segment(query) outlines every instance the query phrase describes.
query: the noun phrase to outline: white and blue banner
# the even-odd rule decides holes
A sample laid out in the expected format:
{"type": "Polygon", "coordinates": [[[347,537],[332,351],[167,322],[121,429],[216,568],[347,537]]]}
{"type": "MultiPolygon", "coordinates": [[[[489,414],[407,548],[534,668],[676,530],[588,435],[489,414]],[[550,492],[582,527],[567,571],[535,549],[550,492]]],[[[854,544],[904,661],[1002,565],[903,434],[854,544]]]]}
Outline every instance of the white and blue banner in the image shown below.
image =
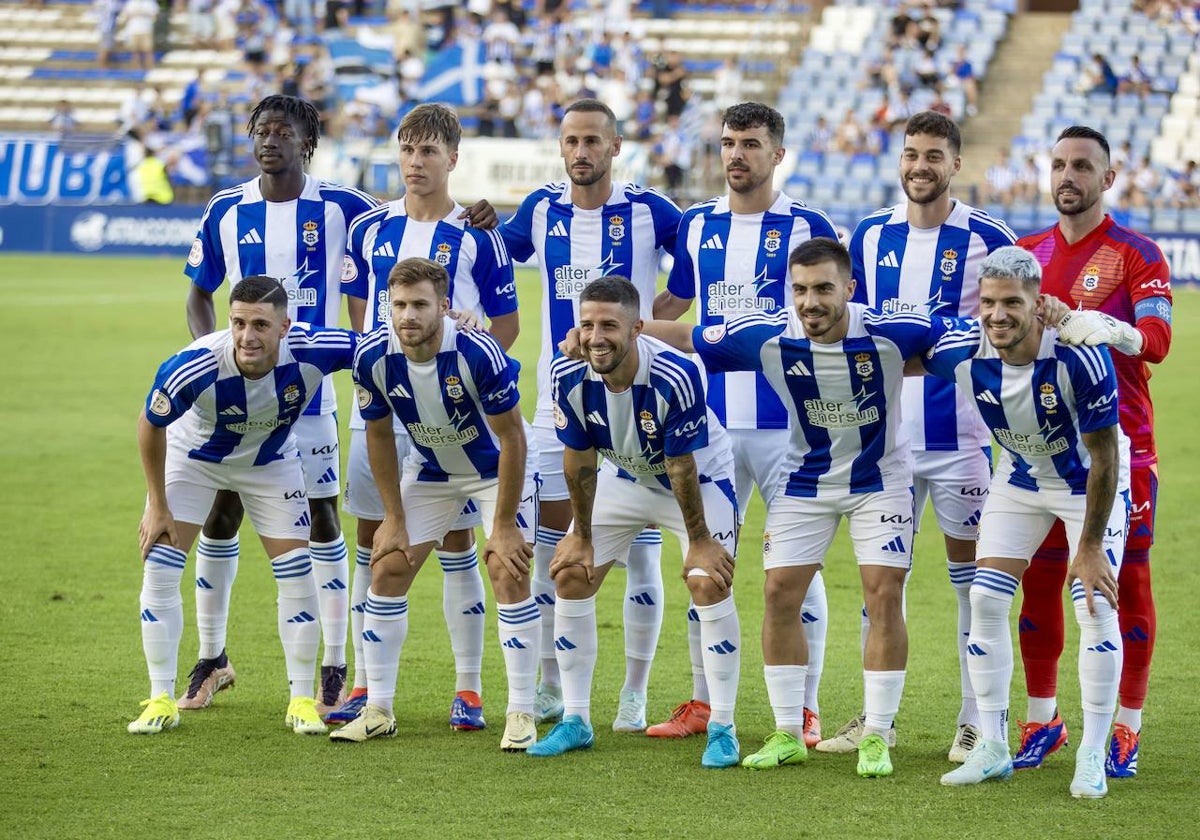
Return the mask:
{"type": "Polygon", "coordinates": [[[109,255],[172,256],[185,259],[194,239],[204,208],[190,205],[107,205],[73,206],[59,204],[38,206],[0,205],[0,254],[19,252],[109,255]]]}
{"type": "Polygon", "coordinates": [[[34,204],[67,203],[88,204],[128,202],[132,200],[124,144],[116,141],[94,141],[7,135],[0,135],[0,204],[34,204]]]}
{"type": "Polygon", "coordinates": [[[424,76],[418,91],[418,99],[427,102],[439,102],[454,106],[476,106],[482,101],[484,85],[483,70],[486,61],[484,45],[480,41],[466,40],[447,47],[432,55],[427,62],[424,76]]]}

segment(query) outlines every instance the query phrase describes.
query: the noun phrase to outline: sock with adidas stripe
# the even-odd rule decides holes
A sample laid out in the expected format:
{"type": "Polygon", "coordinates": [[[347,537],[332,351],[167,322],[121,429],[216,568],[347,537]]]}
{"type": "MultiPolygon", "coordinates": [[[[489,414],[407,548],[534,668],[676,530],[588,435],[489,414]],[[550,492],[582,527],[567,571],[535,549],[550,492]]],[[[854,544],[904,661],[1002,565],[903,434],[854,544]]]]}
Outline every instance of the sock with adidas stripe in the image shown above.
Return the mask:
{"type": "Polygon", "coordinates": [[[700,619],[695,603],[690,601],[687,613],[687,637],[693,686],[691,699],[708,704],[710,699],[708,684],[704,669],[704,662],[700,619]]]}
{"type": "Polygon", "coordinates": [[[699,619],[704,672],[707,682],[711,712],[710,723],[724,725],[732,724],[739,682],[741,654],[740,625],[732,593],[721,602],[711,605],[698,605],[694,607],[699,619]]]}
{"type": "Polygon", "coordinates": [[[317,592],[324,647],[322,666],[342,666],[346,664],[345,649],[349,615],[349,590],[347,584],[349,577],[348,551],[343,535],[339,533],[335,540],[323,543],[309,542],[309,548],[317,592]]]}
{"type": "Polygon", "coordinates": [[[209,538],[201,534],[197,545],[196,566],[196,603],[197,625],[200,644],[199,659],[212,659],[218,657],[226,647],[228,618],[231,590],[238,571],[240,545],[238,535],[226,540],[209,538]]]}
{"type": "Polygon", "coordinates": [[[508,685],[508,705],[506,713],[521,712],[533,713],[538,659],[538,647],[540,632],[540,614],[534,599],[530,597],[520,602],[511,604],[497,604],[499,638],[504,659],[508,685]]]}
{"type": "Polygon", "coordinates": [[[663,614],[663,588],[661,564],[662,536],[660,530],[647,528],[639,534],[630,548],[626,571],[626,587],[623,613],[626,667],[624,689],[645,695],[661,629],[663,614]]]}
{"type": "Polygon", "coordinates": [[[539,525],[535,537],[533,567],[531,578],[531,592],[541,616],[539,651],[539,661],[542,685],[556,687],[561,685],[561,681],[555,648],[555,609],[556,595],[555,586],[549,574],[549,567],[558,544],[564,536],[565,532],[539,525]]]}
{"type": "Polygon", "coordinates": [[[178,666],[178,650],[183,628],[183,612],[180,588],[187,554],[170,546],[159,544],[152,547],[143,565],[143,583],[140,596],[142,642],[151,684],[150,698],[166,692],[173,697],[178,666]]]}
{"type": "Polygon", "coordinates": [[[560,597],[556,599],[554,618],[556,637],[554,644],[562,683],[564,710],[564,715],[578,715],[586,722],[590,722],[590,696],[593,676],[597,655],[597,628],[595,596],[584,599],[573,600],[560,597]]]}
{"type": "Polygon", "coordinates": [[[967,649],[967,663],[979,710],[982,739],[1007,743],[1009,692],[1014,664],[1014,657],[1009,618],[1018,580],[1014,576],[994,568],[978,567],[970,591],[972,619],[967,649]]]}
{"type": "Polygon", "coordinates": [[[1071,591],[1075,614],[1080,630],[1078,668],[1083,713],[1083,733],[1079,744],[1081,749],[1107,749],[1109,733],[1117,703],[1118,690],[1123,661],[1123,645],[1117,614],[1099,592],[1094,592],[1094,615],[1089,613],[1082,584],[1077,580],[1072,582],[1071,591]]]}
{"type": "Polygon", "coordinates": [[[372,578],[370,564],[371,548],[367,546],[357,545],[354,572],[351,586],[350,605],[351,640],[354,653],[353,682],[353,689],[366,688],[367,684],[365,661],[363,655],[363,638],[365,609],[372,578]]]}
{"type": "Polygon", "coordinates": [[[367,677],[369,703],[392,714],[400,657],[408,630],[408,596],[380,596],[369,590],[364,610],[363,650],[367,677]]]}
{"type": "Polygon", "coordinates": [[[272,559],[271,564],[278,591],[277,607],[278,615],[278,629],[285,656],[291,697],[314,697],[314,677],[320,640],[318,597],[308,549],[304,547],[292,550],[272,559]]]}
{"type": "Polygon", "coordinates": [[[467,691],[482,693],[481,676],[486,615],[485,602],[486,596],[479,568],[476,549],[473,545],[468,551],[454,552],[439,550],[437,555],[444,573],[443,588],[443,610],[455,661],[456,677],[456,692],[467,691]]]}
{"type": "Polygon", "coordinates": [[[804,707],[810,709],[815,713],[819,713],[819,687],[822,675],[828,627],[828,603],[823,576],[819,570],[814,576],[810,584],[801,608],[802,627],[805,634],[808,650],[808,662],[805,673],[804,696],[804,707]]]}
{"type": "Polygon", "coordinates": [[[957,617],[956,636],[959,661],[961,701],[957,724],[979,726],[979,711],[967,664],[967,646],[971,625],[971,586],[975,573],[975,562],[957,563],[947,560],[948,575],[957,600],[957,617]]]}

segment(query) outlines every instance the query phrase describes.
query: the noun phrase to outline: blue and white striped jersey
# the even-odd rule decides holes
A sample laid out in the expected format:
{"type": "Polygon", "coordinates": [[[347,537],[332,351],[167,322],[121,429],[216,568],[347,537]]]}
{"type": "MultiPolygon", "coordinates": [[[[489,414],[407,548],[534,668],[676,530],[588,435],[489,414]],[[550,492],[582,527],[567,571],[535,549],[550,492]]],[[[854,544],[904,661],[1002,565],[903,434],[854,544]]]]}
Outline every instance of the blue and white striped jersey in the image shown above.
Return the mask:
{"type": "MultiPolygon", "coordinates": [[[[702,327],[722,323],[729,319],[758,312],[771,313],[792,304],[787,263],[791,250],[809,239],[820,237],[837,238],[837,233],[828,215],[780,192],[772,207],[764,214],[733,214],[726,195],[688,208],[682,220],[667,290],[680,299],[698,298],[698,322],[702,327]]],[[[746,371],[722,373],[708,372],[708,399],[719,420],[728,429],[780,429],[788,426],[786,409],[762,374],[746,371]]]]}
{"type": "MultiPolygon", "coordinates": [[[[358,190],[334,185],[306,175],[300,198],[286,202],[269,202],[263,198],[259,177],[216,194],[207,205],[184,272],[200,288],[212,293],[228,278],[232,286],[246,276],[267,275],[281,280],[289,296],[289,316],[292,320],[324,327],[336,327],[339,319],[342,274],[348,229],[355,218],[378,204],[374,198],[358,190]]],[[[336,410],[336,397],[330,380],[305,412],[309,414],[328,414],[336,410]]]]}
{"type": "Polygon", "coordinates": [[[809,341],[793,307],[735,319],[728,323],[693,329],[693,341],[698,354],[710,371],[748,370],[761,372],[784,401],[790,418],[791,444],[785,459],[787,496],[813,497],[908,488],[912,482],[912,456],[902,428],[899,399],[905,359],[926,351],[947,328],[943,321],[918,312],[885,315],[850,302],[848,334],[842,342],[828,344],[809,341]]]}
{"type": "MultiPolygon", "coordinates": [[[[469,226],[457,218],[464,209],[457,203],[444,219],[432,222],[415,221],[407,215],[404,200],[388,202],[357,220],[351,231],[343,289],[346,294],[367,300],[366,333],[390,323],[390,300],[387,278],[393,266],[401,260],[414,257],[431,259],[444,266],[451,277],[449,295],[453,309],[493,318],[517,311],[518,304],[512,264],[502,238],[494,231],[483,231],[469,226]]],[[[365,428],[361,417],[356,409],[349,423],[352,430],[365,428]]]]}
{"type": "Polygon", "coordinates": [[[732,467],[732,452],[728,437],[705,402],[703,379],[695,362],[664,344],[645,336],[636,337],[639,365],[632,387],[614,394],[587,363],[558,356],[552,364],[551,376],[555,401],[553,415],[558,437],[565,446],[578,450],[595,449],[617,469],[619,477],[655,488],[671,489],[664,458],[693,453],[701,482],[729,479],[732,467]]]}
{"type": "Polygon", "coordinates": [[[242,466],[260,466],[298,453],[291,427],[321,388],[323,377],[351,366],[359,335],[348,331],[294,323],[280,344],[278,361],[272,372],[255,380],[244,377],[235,364],[233,335],[227,328],[201,337],[161,365],[146,401],[145,416],[153,425],[168,428],[169,445],[196,460],[242,466]]]}
{"type": "Polygon", "coordinates": [[[420,468],[418,480],[445,481],[448,476],[463,476],[490,479],[498,477],[499,441],[485,418],[514,409],[519,400],[518,382],[519,364],[507,356],[494,338],[482,331],[457,331],[453,319],[445,318],[442,344],[434,359],[419,363],[408,360],[390,324],[381,326],[363,338],[354,362],[354,378],[358,388],[358,403],[363,419],[374,420],[396,415],[414,443],[411,458],[420,468]]]}
{"type": "Polygon", "coordinates": [[[1068,488],[1073,495],[1085,494],[1090,457],[1081,435],[1118,424],[1117,385],[1115,370],[1107,347],[1075,347],[1058,342],[1056,329],[1045,328],[1035,362],[1017,367],[1003,363],[978,321],[960,321],[929,350],[922,362],[930,374],[955,382],[969,396],[1002,449],[993,478],[1030,491],[1068,488]]]}
{"type": "MultiPolygon", "coordinates": [[[[852,276],[857,283],[853,299],[885,312],[919,311],[950,318],[978,316],[979,310],[979,267],[986,256],[996,249],[1015,243],[1015,234],[1002,222],[957,200],[946,222],[933,229],[914,228],[907,221],[906,203],[878,211],[860,222],[851,239],[852,276]]],[[[953,384],[931,376],[906,380],[902,395],[904,420],[913,450],[944,451],[976,449],[989,445],[988,434],[968,396],[954,388],[953,384]]]]}
{"type": "Polygon", "coordinates": [[[542,280],[542,343],[538,366],[538,425],[549,425],[551,412],[550,365],[558,345],[570,329],[578,325],[579,294],[588,283],[602,276],[616,275],[628,277],[639,292],[642,318],[650,318],[662,252],[674,250],[680,214],[676,205],[658,191],[631,184],[614,183],[610,198],[600,209],[586,210],[572,205],[570,182],[546,185],[527,196],[516,213],[499,228],[514,259],[525,261],[536,255],[542,280]]]}

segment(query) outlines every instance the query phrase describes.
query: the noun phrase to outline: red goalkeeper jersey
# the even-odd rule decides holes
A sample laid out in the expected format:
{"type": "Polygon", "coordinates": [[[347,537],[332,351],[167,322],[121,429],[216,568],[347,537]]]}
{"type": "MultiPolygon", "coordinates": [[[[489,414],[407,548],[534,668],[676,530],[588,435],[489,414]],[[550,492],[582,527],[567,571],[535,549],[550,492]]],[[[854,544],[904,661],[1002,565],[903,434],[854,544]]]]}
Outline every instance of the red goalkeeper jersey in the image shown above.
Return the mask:
{"type": "Polygon", "coordinates": [[[1153,408],[1148,383],[1151,374],[1147,363],[1159,363],[1168,353],[1171,336],[1172,298],[1168,266],[1158,246],[1147,237],[1118,225],[1107,214],[1101,224],[1079,242],[1067,244],[1058,225],[1018,240],[1017,244],[1031,251],[1043,267],[1042,292],[1056,296],[1073,308],[1098,310],[1135,326],[1143,336],[1143,348],[1136,358],[1114,351],[1112,355],[1118,378],[1120,424],[1132,444],[1131,466],[1147,466],[1157,461],[1153,430],[1153,408]]]}

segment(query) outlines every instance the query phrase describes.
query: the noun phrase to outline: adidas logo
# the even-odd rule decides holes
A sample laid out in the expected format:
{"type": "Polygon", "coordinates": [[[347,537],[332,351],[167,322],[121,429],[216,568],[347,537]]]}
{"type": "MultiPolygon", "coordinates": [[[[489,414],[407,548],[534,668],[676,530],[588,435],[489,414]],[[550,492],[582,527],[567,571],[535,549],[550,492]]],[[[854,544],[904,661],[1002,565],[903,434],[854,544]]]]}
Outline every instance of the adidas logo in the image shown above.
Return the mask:
{"type": "Polygon", "coordinates": [[[802,624],[811,624],[819,621],[819,618],[811,613],[806,611],[802,611],[801,616],[802,624]]]}
{"type": "Polygon", "coordinates": [[[386,241],[383,245],[377,248],[372,252],[373,256],[377,256],[391,258],[395,258],[395,252],[391,243],[386,241]]]}
{"type": "Polygon", "coordinates": [[[366,601],[355,604],[351,607],[351,612],[356,612],[361,614],[365,614],[365,609],[366,601]]]}
{"type": "Polygon", "coordinates": [[[646,592],[642,592],[632,596],[627,600],[643,606],[654,606],[656,602],[653,599],[650,593],[646,592]]]}
{"type": "Polygon", "coordinates": [[[719,654],[729,654],[734,652],[738,649],[727,639],[715,645],[707,646],[709,651],[719,654]]]}
{"type": "Polygon", "coordinates": [[[1142,524],[1135,530],[1134,535],[1139,536],[1151,536],[1152,532],[1151,528],[1147,524],[1142,524]]]}
{"type": "Polygon", "coordinates": [[[1105,640],[1097,645],[1088,647],[1087,652],[1103,653],[1118,652],[1118,647],[1112,642],[1108,640],[1105,640]]]}
{"type": "Polygon", "coordinates": [[[900,537],[896,537],[881,548],[884,552],[905,553],[907,550],[902,539],[900,537]]]}
{"type": "Polygon", "coordinates": [[[396,398],[412,399],[411,393],[400,384],[398,384],[389,392],[389,396],[398,397],[396,398]]]}
{"type": "Polygon", "coordinates": [[[294,527],[311,527],[311,522],[308,511],[305,511],[294,523],[294,527]]]}
{"type": "Polygon", "coordinates": [[[989,390],[985,390],[976,395],[977,401],[993,405],[1000,405],[999,401],[993,393],[989,390]]]}
{"type": "Polygon", "coordinates": [[[1037,631],[1037,626],[1029,619],[1024,617],[1020,619],[1018,627],[1019,633],[1030,632],[1037,631]]]}
{"type": "Polygon", "coordinates": [[[687,613],[687,621],[699,621],[698,611],[694,608],[690,608],[687,613]]]}
{"type": "Polygon", "coordinates": [[[502,643],[502,647],[510,649],[521,650],[527,649],[527,646],[521,643],[515,636],[502,643]]]}
{"type": "Polygon", "coordinates": [[[894,250],[888,252],[883,258],[879,260],[877,264],[882,267],[897,268],[900,266],[894,250]]]}
{"type": "Polygon", "coordinates": [[[969,655],[978,656],[984,656],[988,655],[984,649],[977,644],[967,644],[966,650],[969,655]]]}
{"type": "Polygon", "coordinates": [[[335,578],[325,584],[320,588],[322,589],[334,591],[343,591],[347,589],[347,587],[339,578],[335,578]]]}
{"type": "Polygon", "coordinates": [[[144,609],[140,615],[142,621],[149,622],[158,622],[157,617],[148,609],[144,609]]]}
{"type": "Polygon", "coordinates": [[[800,361],[798,361],[786,370],[786,374],[794,376],[812,376],[811,370],[800,361]]]}
{"type": "Polygon", "coordinates": [[[606,427],[607,425],[604,419],[598,410],[594,410],[587,414],[586,418],[588,422],[601,427],[606,427]]]}
{"type": "Polygon", "coordinates": [[[483,602],[477,602],[466,610],[461,613],[464,615],[484,615],[486,611],[483,602]]]}
{"type": "Polygon", "coordinates": [[[723,250],[724,246],[723,242],[718,234],[714,234],[701,245],[701,249],[723,250]]]}
{"type": "Polygon", "coordinates": [[[565,225],[562,220],[558,220],[547,233],[547,237],[567,237],[568,233],[565,225]]]}
{"type": "Polygon", "coordinates": [[[966,520],[961,523],[963,525],[969,527],[974,527],[979,525],[981,520],[981,512],[977,510],[966,520]]]}
{"type": "Polygon", "coordinates": [[[553,606],[555,603],[555,596],[548,594],[538,594],[534,599],[536,604],[547,606],[553,606]]]}
{"type": "Polygon", "coordinates": [[[564,636],[560,636],[554,642],[556,650],[564,651],[576,649],[577,646],[572,643],[564,636]]]}
{"type": "Polygon", "coordinates": [[[262,244],[263,240],[257,230],[253,228],[239,240],[239,244],[245,245],[252,244],[262,244]]]}
{"type": "Polygon", "coordinates": [[[244,411],[237,406],[231,406],[219,412],[221,416],[233,417],[238,416],[245,416],[244,411]]]}
{"type": "Polygon", "coordinates": [[[286,623],[302,624],[316,621],[315,617],[310,614],[306,611],[302,611],[291,618],[288,619],[286,623]]]}
{"type": "Polygon", "coordinates": [[[516,523],[518,528],[523,529],[527,529],[529,525],[525,517],[518,511],[516,518],[516,523]]]}
{"type": "Polygon", "coordinates": [[[372,630],[365,630],[362,634],[362,639],[367,642],[381,643],[382,639],[372,630]]]}
{"type": "Polygon", "coordinates": [[[1149,637],[1143,629],[1135,626],[1123,635],[1124,640],[1134,642],[1145,642],[1149,640],[1149,637]]]}
{"type": "Polygon", "coordinates": [[[202,577],[197,577],[196,581],[196,585],[198,589],[204,589],[211,590],[215,588],[206,580],[202,577]]]}
{"type": "Polygon", "coordinates": [[[337,475],[334,469],[330,466],[322,475],[318,480],[317,484],[337,483],[337,475]]]}

